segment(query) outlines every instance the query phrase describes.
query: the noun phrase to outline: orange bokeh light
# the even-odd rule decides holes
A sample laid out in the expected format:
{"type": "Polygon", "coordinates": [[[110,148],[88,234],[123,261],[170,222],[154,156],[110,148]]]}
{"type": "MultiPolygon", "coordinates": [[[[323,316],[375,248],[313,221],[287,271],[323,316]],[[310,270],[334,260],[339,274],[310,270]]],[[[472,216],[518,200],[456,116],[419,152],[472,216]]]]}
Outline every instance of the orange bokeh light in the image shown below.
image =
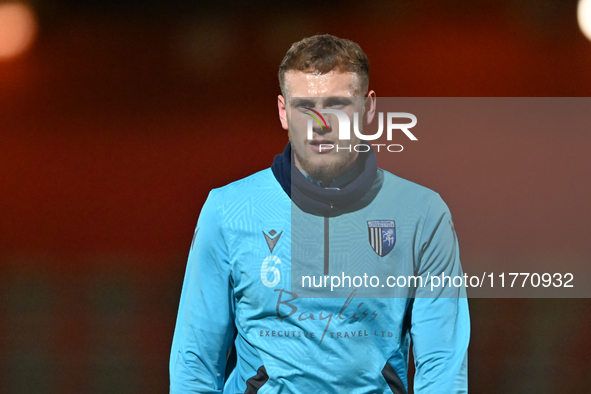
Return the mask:
{"type": "Polygon", "coordinates": [[[37,22],[34,12],[31,7],[23,3],[14,2],[0,4],[0,60],[17,56],[27,50],[34,40],[37,30],[37,22]]]}

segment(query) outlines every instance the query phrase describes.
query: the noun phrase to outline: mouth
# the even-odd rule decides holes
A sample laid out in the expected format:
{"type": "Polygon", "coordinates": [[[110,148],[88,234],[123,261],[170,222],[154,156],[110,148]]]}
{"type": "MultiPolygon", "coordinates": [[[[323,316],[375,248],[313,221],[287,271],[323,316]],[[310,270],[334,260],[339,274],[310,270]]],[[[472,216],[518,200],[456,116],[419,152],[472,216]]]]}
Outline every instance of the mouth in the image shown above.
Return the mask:
{"type": "Polygon", "coordinates": [[[331,141],[330,140],[318,139],[314,139],[309,142],[309,144],[312,150],[313,151],[317,153],[327,153],[331,151],[335,148],[335,144],[331,141]]]}

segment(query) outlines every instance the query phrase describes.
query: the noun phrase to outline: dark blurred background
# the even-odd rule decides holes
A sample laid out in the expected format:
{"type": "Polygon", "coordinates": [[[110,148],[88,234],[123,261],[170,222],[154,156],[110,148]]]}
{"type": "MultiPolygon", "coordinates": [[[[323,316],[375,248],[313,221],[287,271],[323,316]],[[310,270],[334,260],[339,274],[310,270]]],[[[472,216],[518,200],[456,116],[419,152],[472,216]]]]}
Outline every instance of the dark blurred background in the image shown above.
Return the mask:
{"type": "MultiPolygon", "coordinates": [[[[0,393],[168,393],[168,358],[187,255],[197,217],[209,190],[269,166],[288,140],[276,113],[277,67],[292,42],[316,33],[329,33],[357,41],[371,58],[371,86],[381,97],[588,96],[591,92],[591,44],[578,29],[576,0],[314,1],[36,0],[27,3],[0,3],[0,393]]],[[[590,261],[589,154],[591,136],[557,129],[554,136],[537,136],[535,130],[524,131],[519,150],[504,151],[504,134],[468,139],[455,138],[453,127],[432,151],[405,151],[394,173],[437,190],[450,205],[461,244],[463,267],[482,260],[517,261],[532,272],[539,262],[590,261]]],[[[471,299],[472,335],[469,359],[469,380],[471,393],[583,393],[591,388],[591,302],[587,299],[471,299]]]]}

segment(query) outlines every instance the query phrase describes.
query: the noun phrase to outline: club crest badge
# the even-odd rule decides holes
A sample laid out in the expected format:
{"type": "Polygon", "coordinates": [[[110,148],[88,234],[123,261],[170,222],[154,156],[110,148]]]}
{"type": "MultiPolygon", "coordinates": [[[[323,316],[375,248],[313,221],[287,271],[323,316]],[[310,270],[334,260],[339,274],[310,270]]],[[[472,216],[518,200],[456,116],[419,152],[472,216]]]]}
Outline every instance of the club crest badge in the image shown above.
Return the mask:
{"type": "Polygon", "coordinates": [[[368,221],[369,241],[370,245],[377,254],[382,257],[386,256],[394,247],[396,240],[396,232],[395,221],[391,220],[376,220],[372,221],[368,221]]]}

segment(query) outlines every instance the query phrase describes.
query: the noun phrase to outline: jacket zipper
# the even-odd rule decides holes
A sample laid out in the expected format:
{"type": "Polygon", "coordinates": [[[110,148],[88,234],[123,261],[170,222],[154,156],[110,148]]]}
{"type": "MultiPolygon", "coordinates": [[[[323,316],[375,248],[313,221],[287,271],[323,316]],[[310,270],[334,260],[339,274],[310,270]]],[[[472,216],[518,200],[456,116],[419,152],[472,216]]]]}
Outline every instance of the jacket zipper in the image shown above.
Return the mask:
{"type": "Polygon", "coordinates": [[[324,275],[328,275],[329,269],[329,217],[325,215],[324,220],[324,275]]]}
{"type": "MultiPolygon", "coordinates": [[[[325,214],[324,219],[324,275],[328,275],[329,271],[329,216],[325,214]]],[[[330,209],[333,209],[334,205],[330,202],[330,209]]]]}

